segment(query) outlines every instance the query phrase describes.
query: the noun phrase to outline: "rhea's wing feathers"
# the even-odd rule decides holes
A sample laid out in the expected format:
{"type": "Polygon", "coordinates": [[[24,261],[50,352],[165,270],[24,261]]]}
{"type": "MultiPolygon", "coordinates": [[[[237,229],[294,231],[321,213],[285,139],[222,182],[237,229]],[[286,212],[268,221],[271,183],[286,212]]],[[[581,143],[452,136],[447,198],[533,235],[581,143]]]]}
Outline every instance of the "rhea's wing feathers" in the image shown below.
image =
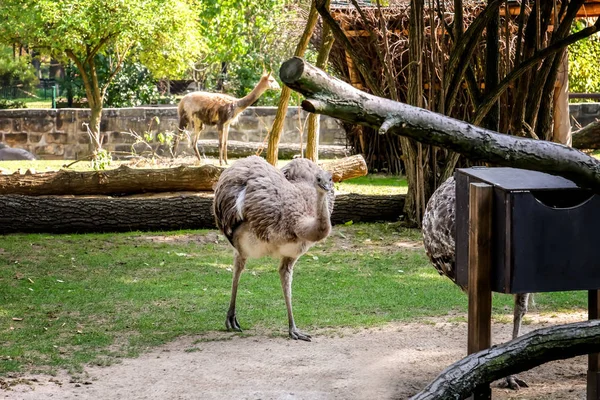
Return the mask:
{"type": "Polygon", "coordinates": [[[222,231],[232,244],[233,233],[242,221],[242,217],[238,211],[237,206],[241,195],[243,195],[248,179],[248,172],[251,168],[251,165],[245,164],[238,161],[231,167],[223,171],[215,187],[215,195],[213,203],[213,210],[217,227],[222,231]]]}
{"type": "Polygon", "coordinates": [[[455,212],[456,204],[455,181],[452,176],[438,188],[431,197],[427,205],[423,219],[423,225],[422,230],[425,250],[429,258],[439,273],[445,275],[456,283],[455,234],[455,212]]]}
{"type": "Polygon", "coordinates": [[[255,155],[235,162],[231,167],[223,171],[215,188],[214,213],[218,228],[226,235],[230,242],[233,242],[233,236],[236,229],[242,222],[248,225],[252,232],[261,240],[269,241],[275,232],[281,237],[280,231],[285,231],[299,213],[304,212],[306,205],[300,197],[296,188],[287,181],[282,173],[263,159],[255,155]]]}

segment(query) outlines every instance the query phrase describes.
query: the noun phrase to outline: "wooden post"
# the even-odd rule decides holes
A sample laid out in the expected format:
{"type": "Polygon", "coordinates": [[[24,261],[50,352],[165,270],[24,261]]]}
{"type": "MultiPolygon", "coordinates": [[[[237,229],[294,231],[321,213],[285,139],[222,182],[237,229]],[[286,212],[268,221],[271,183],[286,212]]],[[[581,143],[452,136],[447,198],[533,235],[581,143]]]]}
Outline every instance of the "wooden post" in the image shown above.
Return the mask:
{"type": "MultiPolygon", "coordinates": [[[[587,400],[600,400],[600,360],[599,353],[592,353],[588,355],[587,391],[587,400]]],[[[588,310],[589,320],[596,319],[600,319],[600,291],[596,290],[590,290],[588,293],[588,310]]]]}
{"type": "MultiPolygon", "coordinates": [[[[491,283],[491,251],[493,186],[481,183],[471,183],[469,196],[469,257],[468,268],[469,272],[468,289],[469,302],[468,309],[468,355],[491,347],[491,308],[492,304],[491,283]]],[[[491,399],[491,391],[489,383],[476,388],[471,398],[473,400],[491,399]]]]}

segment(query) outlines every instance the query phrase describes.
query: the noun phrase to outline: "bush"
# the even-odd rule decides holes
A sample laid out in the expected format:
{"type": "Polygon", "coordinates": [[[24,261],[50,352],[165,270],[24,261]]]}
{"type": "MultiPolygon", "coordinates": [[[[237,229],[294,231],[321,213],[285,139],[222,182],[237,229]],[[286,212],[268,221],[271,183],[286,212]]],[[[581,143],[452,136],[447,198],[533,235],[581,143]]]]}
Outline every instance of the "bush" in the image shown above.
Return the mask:
{"type": "Polygon", "coordinates": [[[38,81],[35,72],[35,70],[31,64],[31,60],[29,56],[25,56],[13,57],[12,49],[5,47],[0,49],[0,86],[7,87],[19,86],[25,90],[30,90],[38,81]]]}
{"type": "MultiPolygon", "coordinates": [[[[569,88],[570,92],[583,93],[600,93],[600,74],[598,74],[598,61],[600,58],[600,37],[597,33],[569,46],[569,88]]],[[[579,21],[574,24],[573,32],[579,31],[585,27],[584,21],[579,21]]]]}
{"type": "Polygon", "coordinates": [[[26,106],[25,102],[18,100],[14,100],[0,99],[0,109],[11,109],[26,108],[26,106]]]}

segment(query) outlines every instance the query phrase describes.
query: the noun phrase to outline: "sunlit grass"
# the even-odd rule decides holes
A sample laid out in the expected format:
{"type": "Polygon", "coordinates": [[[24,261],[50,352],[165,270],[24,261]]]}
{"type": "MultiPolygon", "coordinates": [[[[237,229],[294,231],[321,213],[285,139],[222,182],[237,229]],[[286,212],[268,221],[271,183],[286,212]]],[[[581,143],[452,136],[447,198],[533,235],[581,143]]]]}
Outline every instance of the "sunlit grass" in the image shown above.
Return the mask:
{"type": "MultiPolygon", "coordinates": [[[[73,235],[23,234],[0,236],[0,375],[13,371],[53,371],[61,367],[75,372],[87,364],[109,364],[122,357],[131,357],[180,336],[222,331],[230,296],[232,251],[226,240],[213,230],[171,232],[73,235]]],[[[372,327],[394,321],[411,321],[429,317],[450,315],[456,318],[466,312],[467,296],[446,278],[439,276],[418,244],[421,232],[386,223],[336,226],[330,238],[311,249],[296,265],[294,280],[294,309],[297,324],[305,331],[333,330],[343,327],[372,327]],[[408,247],[399,244],[416,242],[418,246],[408,247]]],[[[242,277],[238,296],[238,318],[247,335],[287,336],[287,318],[275,259],[250,260],[242,277]]],[[[538,294],[536,311],[583,310],[587,304],[584,292],[538,294]]],[[[511,316],[513,300],[511,296],[494,294],[494,316],[511,316]]]]}

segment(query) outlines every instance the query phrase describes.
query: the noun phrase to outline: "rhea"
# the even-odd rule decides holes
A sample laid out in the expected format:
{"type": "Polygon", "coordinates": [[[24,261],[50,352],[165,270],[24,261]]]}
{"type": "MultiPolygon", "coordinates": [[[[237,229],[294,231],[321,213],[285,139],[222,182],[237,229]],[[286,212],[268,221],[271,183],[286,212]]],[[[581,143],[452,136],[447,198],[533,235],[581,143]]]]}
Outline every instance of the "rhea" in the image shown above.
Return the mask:
{"type": "MultiPolygon", "coordinates": [[[[268,89],[276,90],[281,88],[270,72],[263,74],[256,86],[249,94],[239,99],[222,93],[198,92],[193,92],[186,95],[181,99],[178,106],[179,128],[180,132],[185,130],[191,124],[193,128],[192,145],[197,158],[201,161],[201,156],[197,146],[200,134],[205,125],[217,125],[218,135],[219,162],[227,164],[227,143],[230,125],[235,123],[240,113],[257,101],[268,89]]],[[[179,135],[175,135],[172,152],[175,156],[179,141],[179,135]]]]}
{"type": "Polygon", "coordinates": [[[333,209],[334,192],[331,174],[323,170],[314,163],[306,159],[295,159],[280,170],[274,167],[258,156],[252,156],[238,161],[223,171],[215,187],[214,212],[217,226],[234,248],[234,261],[231,298],[225,325],[228,330],[241,331],[236,315],[236,301],[239,279],[248,259],[269,256],[280,259],[279,273],[286,306],[289,326],[289,335],[292,339],[310,341],[311,336],[299,331],[294,320],[292,308],[292,289],[293,269],[296,262],[311,246],[327,237],[331,231],[330,215],[333,209]]]}
{"type": "MultiPolygon", "coordinates": [[[[456,284],[456,260],[455,253],[456,231],[455,225],[456,217],[456,184],[453,176],[443,183],[439,187],[433,194],[428,203],[424,214],[422,231],[425,250],[430,260],[441,275],[447,276],[456,284]]],[[[527,311],[529,293],[515,294],[515,302],[512,339],[519,337],[522,320],[527,311]]],[[[504,385],[513,389],[517,389],[521,386],[528,386],[525,382],[515,376],[508,376],[504,385]]],[[[467,287],[461,286],[461,289],[466,291],[467,287]]]]}

